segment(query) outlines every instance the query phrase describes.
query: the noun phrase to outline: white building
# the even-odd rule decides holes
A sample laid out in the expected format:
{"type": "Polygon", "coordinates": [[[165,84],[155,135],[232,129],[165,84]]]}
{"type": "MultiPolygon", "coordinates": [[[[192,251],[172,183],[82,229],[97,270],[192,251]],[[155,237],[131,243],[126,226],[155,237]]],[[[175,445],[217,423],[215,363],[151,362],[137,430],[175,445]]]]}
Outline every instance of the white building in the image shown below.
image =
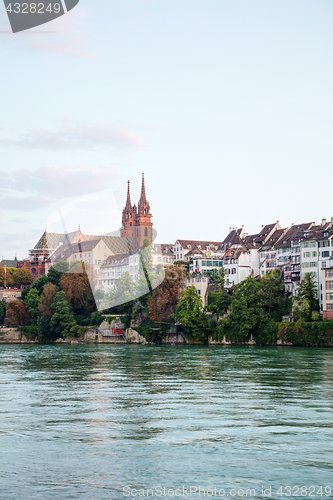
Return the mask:
{"type": "Polygon", "coordinates": [[[189,261],[191,257],[186,255],[192,251],[197,249],[204,253],[208,255],[217,251],[220,245],[220,242],[205,241],[189,240],[182,240],[180,239],[176,241],[175,245],[173,245],[172,250],[175,256],[175,261],[189,261]]]}
{"type": "Polygon", "coordinates": [[[201,297],[202,301],[202,305],[204,306],[208,305],[208,293],[209,277],[207,276],[194,276],[189,275],[187,278],[186,283],[186,288],[193,286],[196,288],[197,294],[201,297]]]}
{"type": "Polygon", "coordinates": [[[84,241],[67,245],[68,244],[61,244],[48,260],[45,262],[45,272],[47,273],[52,265],[57,262],[62,260],[66,261],[70,264],[77,261],[80,261],[88,265],[97,272],[106,258],[112,254],[112,252],[107,244],[101,239],[95,239],[97,240],[84,241]]]}

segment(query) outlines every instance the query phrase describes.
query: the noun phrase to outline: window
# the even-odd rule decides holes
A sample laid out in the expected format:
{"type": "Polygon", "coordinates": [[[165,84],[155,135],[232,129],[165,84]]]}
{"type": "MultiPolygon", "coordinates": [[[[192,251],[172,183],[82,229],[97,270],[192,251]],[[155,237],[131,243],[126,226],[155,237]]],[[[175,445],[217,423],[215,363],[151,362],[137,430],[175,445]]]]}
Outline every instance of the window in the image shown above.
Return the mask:
{"type": "Polygon", "coordinates": [[[148,234],[148,228],[145,228],[145,235],[147,238],[148,234]]]}
{"type": "Polygon", "coordinates": [[[322,262],[322,268],[326,268],[326,262],[324,262],[326,261],[322,262]]]}
{"type": "Polygon", "coordinates": [[[232,274],[236,274],[236,268],[232,268],[232,274]]]}
{"type": "Polygon", "coordinates": [[[315,251],[312,252],[312,257],[317,257],[317,252],[315,251]]]}
{"type": "Polygon", "coordinates": [[[158,257],[157,261],[160,262],[162,262],[162,258],[160,257],[158,257]]]}
{"type": "Polygon", "coordinates": [[[333,310],[333,304],[328,303],[327,306],[327,310],[333,310]]]}
{"type": "Polygon", "coordinates": [[[168,262],[168,258],[164,257],[163,260],[164,263],[168,262]]]}
{"type": "Polygon", "coordinates": [[[329,257],[329,251],[323,251],[322,253],[322,257],[329,257]]]}
{"type": "Polygon", "coordinates": [[[202,261],[202,267],[206,267],[206,261],[202,261]]]}
{"type": "Polygon", "coordinates": [[[310,257],[310,252],[303,252],[303,257],[305,258],[310,257]]]}
{"type": "Polygon", "coordinates": [[[325,271],[325,276],[328,277],[333,277],[333,269],[330,269],[325,271]]]}
{"type": "Polygon", "coordinates": [[[228,269],[230,268],[226,269],[226,274],[230,274],[230,269],[228,269]]]}
{"type": "Polygon", "coordinates": [[[201,295],[201,290],[198,289],[197,292],[198,295],[201,295]]]}
{"type": "Polygon", "coordinates": [[[326,296],[326,300],[333,300],[333,293],[327,293],[326,296]]]}
{"type": "Polygon", "coordinates": [[[219,267],[222,267],[222,261],[219,261],[219,267]]]}

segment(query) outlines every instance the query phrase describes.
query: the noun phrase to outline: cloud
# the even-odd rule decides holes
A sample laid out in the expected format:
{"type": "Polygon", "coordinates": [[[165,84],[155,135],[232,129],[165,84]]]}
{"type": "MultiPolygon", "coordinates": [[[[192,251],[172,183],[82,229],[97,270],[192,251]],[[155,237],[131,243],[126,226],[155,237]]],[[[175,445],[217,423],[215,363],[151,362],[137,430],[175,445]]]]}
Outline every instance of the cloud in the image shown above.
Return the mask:
{"type": "Polygon", "coordinates": [[[30,211],[47,208],[52,204],[60,200],[81,196],[113,186],[119,175],[115,168],[108,166],[97,167],[92,169],[84,165],[73,168],[52,165],[54,166],[45,166],[33,171],[22,169],[18,169],[11,172],[5,171],[0,171],[2,181],[0,189],[0,208],[9,210],[30,211]]]}
{"type": "Polygon", "coordinates": [[[7,147],[16,147],[30,149],[37,149],[59,151],[83,149],[88,150],[122,148],[141,148],[146,145],[142,138],[136,133],[125,128],[106,125],[94,124],[89,123],[87,124],[64,124],[58,131],[38,130],[33,130],[15,139],[0,139],[0,146],[7,147]]]}
{"type": "Polygon", "coordinates": [[[6,41],[10,48],[14,50],[24,50],[36,52],[41,52],[78,57],[91,58],[96,56],[95,51],[91,49],[91,43],[88,29],[87,28],[87,12],[85,8],[78,6],[72,11],[48,23],[29,30],[13,34],[10,29],[9,21],[1,15],[0,33],[7,35],[6,41]]]}
{"type": "Polygon", "coordinates": [[[39,238],[41,234],[40,229],[31,229],[30,227],[29,231],[16,233],[17,234],[5,233],[1,232],[0,247],[0,257],[4,257],[6,259],[13,259],[16,252],[18,255],[18,259],[28,257],[28,249],[32,249],[35,245],[39,238]]]}

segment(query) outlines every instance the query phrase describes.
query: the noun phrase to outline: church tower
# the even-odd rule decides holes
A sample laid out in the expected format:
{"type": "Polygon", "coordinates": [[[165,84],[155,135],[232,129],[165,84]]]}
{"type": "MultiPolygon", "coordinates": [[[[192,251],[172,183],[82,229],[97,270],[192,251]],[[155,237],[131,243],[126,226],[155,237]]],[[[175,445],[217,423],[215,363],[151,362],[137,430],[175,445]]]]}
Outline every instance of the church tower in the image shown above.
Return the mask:
{"type": "Polygon", "coordinates": [[[153,240],[152,233],[152,228],[153,224],[151,220],[152,219],[152,215],[150,211],[150,206],[146,196],[145,186],[144,173],[142,173],[142,182],[140,200],[139,200],[137,212],[133,237],[133,249],[134,251],[142,247],[144,240],[148,239],[149,243],[151,244],[153,240]]]}
{"type": "Polygon", "coordinates": [[[150,206],[146,196],[144,174],[143,172],[142,177],[142,182],[140,199],[137,208],[135,204],[131,206],[130,187],[130,181],[128,181],[128,185],[126,205],[122,213],[122,218],[121,237],[125,237],[132,238],[133,243],[132,246],[132,251],[134,252],[141,248],[145,239],[148,239],[149,243],[151,244],[153,240],[152,233],[152,228],[153,224],[151,220],[152,216],[150,212],[150,206]]]}
{"type": "Polygon", "coordinates": [[[121,237],[126,237],[133,238],[133,232],[136,216],[136,208],[134,204],[133,208],[131,204],[130,189],[130,181],[128,181],[127,197],[126,202],[125,208],[123,209],[122,216],[122,220],[121,237]]]}

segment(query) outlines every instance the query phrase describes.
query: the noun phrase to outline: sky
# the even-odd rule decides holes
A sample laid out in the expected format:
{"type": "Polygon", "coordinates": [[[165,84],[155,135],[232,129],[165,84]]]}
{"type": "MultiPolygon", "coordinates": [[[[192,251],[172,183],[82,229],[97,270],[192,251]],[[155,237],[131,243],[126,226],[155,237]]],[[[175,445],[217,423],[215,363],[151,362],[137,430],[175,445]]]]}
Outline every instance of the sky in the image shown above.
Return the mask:
{"type": "Polygon", "coordinates": [[[149,0],[81,0],[76,8],[56,20],[25,32],[12,34],[4,7],[0,3],[0,176],[0,256],[25,258],[47,226],[48,231],[75,231],[80,223],[83,233],[92,234],[117,230],[121,224],[121,212],[126,200],[127,180],[131,181],[132,202],[138,202],[142,175],[145,171],[146,189],[159,242],[172,244],[178,239],[223,241],[230,228],[244,226],[249,234],[260,232],[261,226],[279,220],[281,227],[303,222],[329,220],[333,213],[331,190],[333,158],[333,2],[327,0],[149,0]]]}

